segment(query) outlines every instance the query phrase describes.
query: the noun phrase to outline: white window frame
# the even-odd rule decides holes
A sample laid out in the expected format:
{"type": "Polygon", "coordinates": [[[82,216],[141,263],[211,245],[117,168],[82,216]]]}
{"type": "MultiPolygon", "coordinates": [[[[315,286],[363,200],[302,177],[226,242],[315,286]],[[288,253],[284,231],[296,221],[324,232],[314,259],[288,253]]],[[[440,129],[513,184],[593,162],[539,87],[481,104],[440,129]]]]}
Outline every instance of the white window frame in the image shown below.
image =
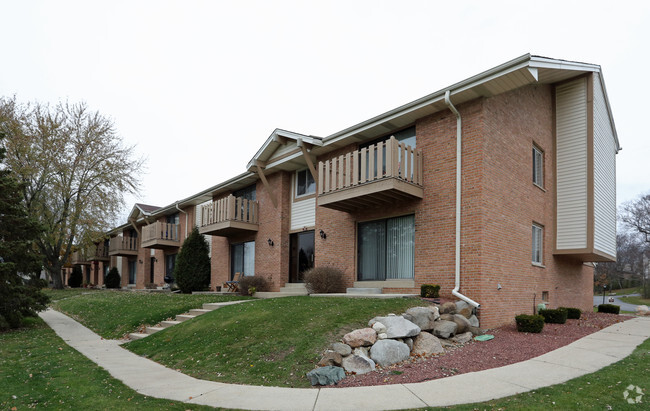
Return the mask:
{"type": "Polygon", "coordinates": [[[544,227],[541,225],[534,223],[532,225],[532,239],[531,252],[532,264],[542,266],[543,264],[544,227]]]}
{"type": "Polygon", "coordinates": [[[533,145],[532,151],[533,157],[532,163],[533,171],[533,183],[542,189],[544,186],[544,151],[537,146],[533,145]]]}
{"type": "Polygon", "coordinates": [[[305,172],[306,174],[306,178],[307,180],[310,176],[313,180],[313,177],[310,170],[306,168],[307,169],[297,170],[295,174],[295,198],[301,198],[313,195],[316,193],[316,183],[314,179],[313,191],[306,192],[303,194],[298,194],[298,177],[299,173],[305,172]]]}

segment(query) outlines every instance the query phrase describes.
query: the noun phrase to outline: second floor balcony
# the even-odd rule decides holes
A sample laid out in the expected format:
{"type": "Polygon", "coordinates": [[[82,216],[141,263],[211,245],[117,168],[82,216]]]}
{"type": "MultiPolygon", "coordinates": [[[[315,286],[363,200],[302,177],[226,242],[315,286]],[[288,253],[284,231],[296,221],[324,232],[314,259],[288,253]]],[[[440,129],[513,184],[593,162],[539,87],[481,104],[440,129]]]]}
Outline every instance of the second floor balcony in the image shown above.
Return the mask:
{"type": "Polygon", "coordinates": [[[89,254],[91,261],[110,261],[109,252],[109,246],[103,242],[101,242],[96,244],[90,248],[91,252],[89,254]]]}
{"type": "Polygon", "coordinates": [[[240,197],[235,197],[231,195],[222,199],[213,201],[208,204],[201,207],[199,233],[203,234],[228,237],[237,234],[247,232],[257,232],[259,227],[258,218],[259,205],[257,201],[250,200],[240,197]]]}
{"type": "Polygon", "coordinates": [[[155,222],[155,223],[142,227],[142,247],[146,248],[163,249],[171,249],[180,247],[181,244],[180,239],[180,225],[171,223],[155,222]]]}
{"type": "Polygon", "coordinates": [[[84,250],[78,250],[72,253],[71,259],[71,263],[74,265],[86,265],[91,264],[91,260],[89,259],[88,254],[86,249],[82,249],[84,250]]]}
{"type": "Polygon", "coordinates": [[[390,139],[355,151],[344,154],[326,161],[320,161],[318,165],[318,205],[342,211],[348,212],[370,207],[385,206],[393,206],[401,201],[423,197],[423,160],[421,151],[399,142],[393,136],[390,139]]]}
{"type": "Polygon", "coordinates": [[[109,252],[109,256],[137,256],[139,247],[138,244],[139,240],[137,237],[125,236],[117,236],[110,239],[109,252]]]}

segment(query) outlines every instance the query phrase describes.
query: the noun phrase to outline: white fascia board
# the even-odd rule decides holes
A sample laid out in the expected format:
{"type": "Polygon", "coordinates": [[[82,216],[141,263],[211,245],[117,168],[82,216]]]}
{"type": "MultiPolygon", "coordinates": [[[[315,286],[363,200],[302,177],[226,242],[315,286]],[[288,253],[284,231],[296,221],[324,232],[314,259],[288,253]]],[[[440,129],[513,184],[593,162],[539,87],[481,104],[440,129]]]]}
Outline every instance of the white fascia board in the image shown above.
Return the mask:
{"type": "Polygon", "coordinates": [[[277,128],[276,128],[266,140],[260,148],[256,153],[254,157],[249,161],[247,165],[247,169],[249,169],[255,165],[255,161],[261,158],[263,154],[267,151],[271,143],[276,142],[276,137],[282,137],[294,140],[295,141],[301,140],[307,143],[317,146],[322,146],[323,142],[321,138],[318,137],[305,135],[277,128]]]}
{"type": "Polygon", "coordinates": [[[196,194],[179,201],[169,206],[170,207],[175,206],[176,203],[180,207],[190,205],[195,205],[195,203],[200,203],[208,200],[212,198],[213,193],[219,191],[227,189],[231,186],[253,176],[257,177],[256,173],[250,172],[245,172],[225,181],[200,192],[196,194]],[[203,198],[208,198],[204,201],[203,198]]]}
{"type": "Polygon", "coordinates": [[[595,72],[600,71],[600,66],[595,64],[576,62],[564,60],[553,59],[544,57],[536,56],[532,56],[529,63],[530,67],[552,69],[565,70],[586,71],[590,71],[595,72]]]}
{"type": "Polygon", "coordinates": [[[269,170],[283,163],[288,162],[294,160],[303,156],[302,152],[298,152],[291,155],[282,159],[275,161],[266,165],[265,169],[269,170]]]}
{"type": "Polygon", "coordinates": [[[612,128],[613,134],[615,139],[616,147],[616,152],[622,150],[617,133],[613,115],[610,104],[605,84],[604,77],[602,70],[599,70],[599,77],[604,96],[609,118],[612,128]]]}

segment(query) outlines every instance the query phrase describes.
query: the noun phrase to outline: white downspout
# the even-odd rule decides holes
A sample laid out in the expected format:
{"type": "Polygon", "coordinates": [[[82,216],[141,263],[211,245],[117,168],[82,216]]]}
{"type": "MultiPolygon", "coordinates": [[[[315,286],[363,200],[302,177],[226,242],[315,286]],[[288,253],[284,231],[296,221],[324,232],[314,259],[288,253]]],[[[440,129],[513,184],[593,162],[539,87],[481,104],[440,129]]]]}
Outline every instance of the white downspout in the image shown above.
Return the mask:
{"type": "Polygon", "coordinates": [[[188,213],[183,210],[179,208],[178,203],[176,203],[175,206],[177,210],[185,214],[186,219],[185,228],[185,238],[189,237],[188,236],[188,228],[189,230],[188,223],[188,213]]]}
{"type": "Polygon", "coordinates": [[[450,90],[445,91],[445,102],[448,107],[457,118],[456,133],[457,144],[456,153],[456,215],[455,236],[456,240],[455,247],[455,287],[452,291],[452,294],[476,308],[480,308],[480,304],[459,292],[460,284],[460,262],[461,240],[461,202],[462,148],[462,122],[460,114],[450,100],[450,90]]]}

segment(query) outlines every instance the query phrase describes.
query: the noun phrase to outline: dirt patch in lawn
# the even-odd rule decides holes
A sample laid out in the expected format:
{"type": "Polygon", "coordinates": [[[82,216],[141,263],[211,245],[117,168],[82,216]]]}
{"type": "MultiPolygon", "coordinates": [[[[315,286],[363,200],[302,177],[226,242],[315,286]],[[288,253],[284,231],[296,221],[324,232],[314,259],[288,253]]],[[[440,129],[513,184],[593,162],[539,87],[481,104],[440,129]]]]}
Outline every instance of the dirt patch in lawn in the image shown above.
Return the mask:
{"type": "Polygon", "coordinates": [[[504,366],[533,358],[567,345],[579,339],[616,323],[624,321],[634,317],[599,313],[583,313],[580,320],[569,320],[564,324],[545,324],[542,333],[518,333],[514,323],[487,331],[495,338],[485,342],[472,341],[464,345],[451,348],[443,354],[426,358],[411,357],[409,361],[384,368],[378,367],[376,371],[361,375],[351,375],[338,383],[336,387],[348,387],[395,384],[419,382],[504,366]]]}

